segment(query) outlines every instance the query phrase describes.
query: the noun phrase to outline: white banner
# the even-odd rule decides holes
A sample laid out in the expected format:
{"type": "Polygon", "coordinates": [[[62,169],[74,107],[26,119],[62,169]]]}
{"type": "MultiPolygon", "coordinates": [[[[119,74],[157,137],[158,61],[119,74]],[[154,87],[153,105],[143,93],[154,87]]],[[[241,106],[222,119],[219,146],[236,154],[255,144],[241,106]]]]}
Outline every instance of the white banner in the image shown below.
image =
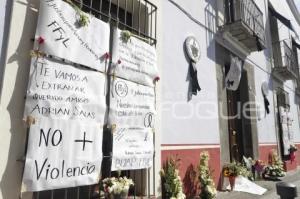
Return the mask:
{"type": "Polygon", "coordinates": [[[281,107],[279,107],[279,111],[281,124],[282,136],[283,149],[283,153],[284,155],[288,155],[290,154],[289,150],[290,148],[291,143],[292,145],[292,140],[290,140],[289,135],[288,117],[288,113],[286,112],[285,108],[281,107]]]}
{"type": "Polygon", "coordinates": [[[242,61],[237,57],[231,57],[231,61],[230,68],[225,78],[225,84],[227,89],[229,90],[233,90],[233,91],[237,90],[239,86],[242,73],[242,61]]]}
{"type": "Polygon", "coordinates": [[[118,78],[114,79],[116,80],[112,80],[110,108],[109,120],[110,124],[115,124],[121,127],[126,127],[153,128],[154,126],[156,112],[155,109],[155,97],[154,88],[145,86],[128,81],[118,78]]]}
{"type": "Polygon", "coordinates": [[[29,136],[25,168],[23,178],[23,191],[40,191],[45,190],[79,186],[94,184],[98,183],[102,158],[102,128],[99,124],[93,123],[83,123],[80,121],[68,121],[62,120],[40,119],[36,124],[31,126],[29,136]]]}
{"type": "Polygon", "coordinates": [[[63,119],[74,120],[79,119],[80,121],[91,122],[97,122],[99,125],[104,123],[104,119],[106,103],[105,102],[105,75],[99,72],[91,71],[84,69],[80,69],[64,63],[52,61],[46,58],[44,59],[40,58],[37,60],[36,58],[32,58],[30,73],[30,76],[25,107],[24,120],[27,116],[31,116],[37,119],[42,118],[63,119]]]}
{"type": "Polygon", "coordinates": [[[148,168],[152,167],[153,161],[154,146],[153,143],[153,132],[151,128],[117,128],[113,132],[113,148],[112,167],[112,171],[121,170],[128,170],[148,168]]]}
{"type": "Polygon", "coordinates": [[[105,62],[101,57],[107,52],[109,52],[109,42],[110,30],[109,25],[94,17],[89,14],[89,24],[86,26],[78,27],[78,21],[79,15],[73,7],[67,3],[61,0],[40,0],[40,6],[38,22],[36,33],[36,38],[41,37],[45,39],[44,43],[37,46],[38,44],[35,45],[37,49],[48,54],[63,58],[73,62],[88,66],[100,71],[105,71],[105,62]]]}
{"type": "Polygon", "coordinates": [[[119,59],[121,62],[120,64],[116,64],[114,70],[115,75],[122,78],[141,84],[154,87],[153,81],[158,75],[157,60],[156,51],[154,47],[141,40],[131,36],[127,43],[122,40],[121,35],[122,30],[116,29],[114,30],[113,47],[113,54],[112,52],[113,59],[113,63],[117,63],[119,59]]]}

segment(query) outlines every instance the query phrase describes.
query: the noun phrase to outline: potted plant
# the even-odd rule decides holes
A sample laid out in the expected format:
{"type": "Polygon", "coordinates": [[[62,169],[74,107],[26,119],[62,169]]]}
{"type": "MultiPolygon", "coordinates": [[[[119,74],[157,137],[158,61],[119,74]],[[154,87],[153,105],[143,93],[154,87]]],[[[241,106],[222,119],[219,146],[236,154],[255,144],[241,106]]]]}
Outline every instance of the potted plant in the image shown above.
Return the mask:
{"type": "Polygon", "coordinates": [[[239,167],[237,163],[236,162],[232,162],[232,163],[227,164],[223,166],[223,175],[224,177],[228,177],[231,189],[231,191],[232,191],[235,185],[235,180],[239,173],[239,167]]]}
{"type": "Polygon", "coordinates": [[[130,186],[134,185],[133,180],[126,177],[109,177],[111,178],[106,178],[102,180],[102,190],[104,191],[105,195],[106,198],[113,199],[125,199],[128,197],[128,193],[130,186]]]}
{"type": "Polygon", "coordinates": [[[216,198],[217,192],[216,187],[215,189],[215,184],[212,178],[211,171],[209,168],[208,162],[209,160],[209,155],[207,151],[205,151],[200,154],[200,159],[198,167],[198,176],[201,188],[200,198],[203,199],[212,199],[216,198]]]}
{"type": "Polygon", "coordinates": [[[162,195],[164,199],[185,199],[186,197],[182,189],[182,184],[181,179],[179,175],[178,166],[180,159],[177,158],[177,156],[174,158],[172,157],[166,160],[166,161],[163,165],[163,167],[160,172],[161,179],[162,185],[162,195]]]}

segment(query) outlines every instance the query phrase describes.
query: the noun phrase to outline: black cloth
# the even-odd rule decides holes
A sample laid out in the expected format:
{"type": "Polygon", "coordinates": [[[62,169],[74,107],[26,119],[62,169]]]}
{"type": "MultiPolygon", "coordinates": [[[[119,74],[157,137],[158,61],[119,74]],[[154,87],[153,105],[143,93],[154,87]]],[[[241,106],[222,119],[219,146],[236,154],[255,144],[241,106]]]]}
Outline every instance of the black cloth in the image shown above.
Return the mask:
{"type": "Polygon", "coordinates": [[[270,10],[271,15],[275,17],[283,23],[283,24],[296,33],[292,25],[291,21],[283,16],[275,10],[273,8],[269,7],[269,12],[270,10]]]}
{"type": "Polygon", "coordinates": [[[199,86],[197,74],[197,70],[195,66],[195,64],[191,59],[190,63],[190,67],[189,70],[191,85],[192,95],[197,95],[197,92],[201,90],[200,86],[199,86]]]}
{"type": "Polygon", "coordinates": [[[270,104],[266,96],[264,94],[263,98],[264,96],[264,104],[266,113],[269,114],[270,113],[269,106],[270,104]]]}
{"type": "Polygon", "coordinates": [[[298,44],[293,38],[292,40],[292,44],[299,49],[300,49],[300,44],[298,44]]]}

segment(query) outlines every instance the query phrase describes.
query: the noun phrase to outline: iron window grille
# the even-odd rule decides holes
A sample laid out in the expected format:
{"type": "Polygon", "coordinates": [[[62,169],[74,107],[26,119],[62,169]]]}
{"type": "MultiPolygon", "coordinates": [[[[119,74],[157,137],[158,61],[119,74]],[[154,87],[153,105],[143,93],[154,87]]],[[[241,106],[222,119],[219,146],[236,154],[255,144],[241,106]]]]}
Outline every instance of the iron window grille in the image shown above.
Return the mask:
{"type": "Polygon", "coordinates": [[[254,1],[255,0],[224,0],[225,2],[225,24],[229,24],[241,21],[242,22],[255,34],[264,42],[265,42],[265,36],[263,21],[263,14],[262,12],[254,1]]]}
{"type": "MultiPolygon", "coordinates": [[[[120,28],[122,30],[127,30],[147,40],[150,45],[156,45],[157,41],[157,6],[147,0],[72,0],[78,7],[85,12],[92,14],[97,18],[103,21],[108,22],[111,26],[120,28]]],[[[34,199],[88,199],[93,198],[93,194],[96,185],[84,186],[60,189],[35,192],[34,195],[34,199]]],[[[138,186],[134,186],[133,190],[130,190],[130,195],[136,198],[136,195],[143,196],[147,196],[154,195],[150,193],[150,177],[151,179],[150,169],[139,169],[141,170],[122,171],[122,175],[130,176],[135,182],[139,181],[138,186]]],[[[104,160],[111,159],[110,152],[112,147],[109,143],[107,146],[103,146],[103,154],[104,154],[101,171],[104,176],[114,175],[114,172],[110,172],[110,162],[104,160]]],[[[103,134],[110,135],[109,129],[105,128],[103,134]]],[[[155,175],[155,168],[153,165],[153,175],[155,175]]],[[[153,190],[155,190],[155,185],[153,182],[153,190]]],[[[107,139],[112,139],[111,137],[107,139]]]]}

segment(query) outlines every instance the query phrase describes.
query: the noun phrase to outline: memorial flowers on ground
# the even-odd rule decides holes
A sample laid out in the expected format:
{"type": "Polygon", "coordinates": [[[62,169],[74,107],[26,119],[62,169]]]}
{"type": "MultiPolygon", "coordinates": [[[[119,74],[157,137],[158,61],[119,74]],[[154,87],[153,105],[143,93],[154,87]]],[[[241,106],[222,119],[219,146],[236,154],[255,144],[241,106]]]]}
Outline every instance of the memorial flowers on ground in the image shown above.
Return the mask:
{"type": "Polygon", "coordinates": [[[269,166],[268,164],[265,168],[264,175],[266,177],[281,177],[285,176],[285,172],[284,170],[283,163],[280,159],[276,151],[274,150],[272,150],[270,154],[269,166]]]}
{"type": "Polygon", "coordinates": [[[162,185],[162,192],[163,198],[168,199],[185,199],[186,197],[184,193],[183,192],[181,179],[179,175],[179,169],[178,171],[179,161],[180,161],[177,156],[170,158],[166,160],[160,173],[162,185]]]}
{"type": "Polygon", "coordinates": [[[262,172],[263,174],[266,165],[265,164],[262,160],[256,160],[253,166],[255,171],[260,179],[262,176],[262,172]]]}
{"type": "Polygon", "coordinates": [[[103,180],[102,181],[102,191],[104,191],[106,197],[111,198],[117,196],[125,198],[127,198],[130,186],[133,186],[134,184],[132,180],[126,177],[109,177],[111,178],[106,178],[103,180]]]}
{"type": "Polygon", "coordinates": [[[228,177],[230,184],[231,188],[231,192],[233,190],[235,183],[235,179],[239,174],[239,167],[237,163],[236,162],[233,162],[229,163],[223,166],[223,175],[224,177],[228,177]]]}
{"type": "Polygon", "coordinates": [[[217,192],[216,187],[215,189],[215,184],[212,178],[212,173],[209,167],[208,163],[209,159],[209,155],[207,151],[205,151],[200,154],[200,159],[198,167],[198,176],[200,184],[201,189],[200,198],[203,199],[212,199],[216,198],[217,192]]]}

